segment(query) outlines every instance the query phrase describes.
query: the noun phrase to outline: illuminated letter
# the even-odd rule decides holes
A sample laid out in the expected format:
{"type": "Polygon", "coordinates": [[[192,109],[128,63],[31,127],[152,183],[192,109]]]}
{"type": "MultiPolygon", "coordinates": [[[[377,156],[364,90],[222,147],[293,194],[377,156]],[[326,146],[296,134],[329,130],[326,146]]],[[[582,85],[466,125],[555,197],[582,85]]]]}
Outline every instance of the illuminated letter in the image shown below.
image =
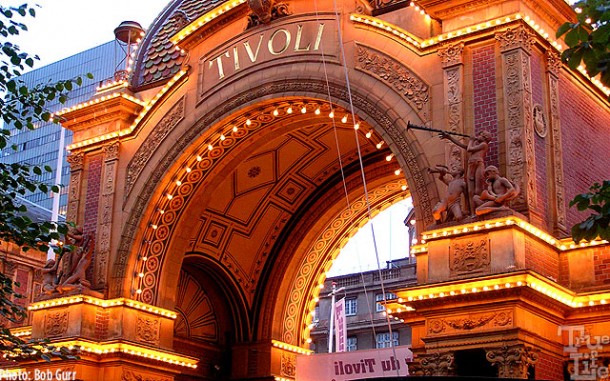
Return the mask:
{"type": "Polygon", "coordinates": [[[318,50],[320,45],[324,28],[324,24],[320,23],[318,29],[318,33],[314,46],[314,50],[318,50]]]}
{"type": "Polygon", "coordinates": [[[298,25],[297,28],[297,33],[296,37],[294,50],[297,52],[300,51],[309,51],[310,47],[311,44],[308,44],[306,48],[301,48],[299,47],[301,39],[303,26],[302,25],[298,25]]]}
{"type": "Polygon", "coordinates": [[[218,66],[219,79],[221,79],[225,76],[222,63],[222,56],[230,57],[229,53],[230,52],[226,51],[225,52],[216,57],[209,61],[209,69],[210,67],[211,69],[214,64],[214,62],[217,62],[218,66]]]}
{"type": "Polygon", "coordinates": [[[234,61],[234,65],[235,71],[239,70],[240,68],[239,60],[238,51],[237,47],[233,47],[234,61]]]}
{"type": "Polygon", "coordinates": [[[262,43],[263,35],[262,33],[259,38],[259,41],[255,53],[253,53],[248,40],[246,43],[245,41],[244,46],[252,63],[254,63],[257,59],[258,54],[262,43]]]}
{"type": "Polygon", "coordinates": [[[283,29],[279,29],[273,33],[270,38],[268,42],[268,46],[269,52],[273,55],[279,55],[285,52],[288,48],[291,40],[291,36],[289,32],[287,30],[283,29]],[[276,52],[273,49],[273,40],[276,35],[281,32],[284,33],[286,37],[286,41],[285,44],[280,51],[276,52]]]}

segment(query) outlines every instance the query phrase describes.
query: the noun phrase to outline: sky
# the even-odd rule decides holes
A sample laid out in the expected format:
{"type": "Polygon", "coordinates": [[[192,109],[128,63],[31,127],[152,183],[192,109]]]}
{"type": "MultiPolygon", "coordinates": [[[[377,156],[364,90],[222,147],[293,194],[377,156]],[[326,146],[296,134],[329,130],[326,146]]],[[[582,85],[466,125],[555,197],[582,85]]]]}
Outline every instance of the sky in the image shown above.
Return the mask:
{"type": "MultiPolygon", "coordinates": [[[[114,40],[114,30],[122,21],[136,21],[146,30],[171,0],[107,0],[101,1],[79,0],[35,0],[27,3],[40,5],[34,18],[29,17],[19,20],[27,25],[29,30],[20,34],[19,38],[11,41],[19,44],[21,51],[40,56],[33,69],[36,69],[107,42],[114,40]]],[[[408,231],[403,222],[407,215],[410,205],[410,201],[396,204],[382,212],[372,220],[377,246],[376,250],[372,238],[371,222],[364,226],[345,246],[335,261],[328,275],[332,276],[373,270],[377,269],[377,258],[375,252],[379,253],[379,264],[384,269],[387,261],[404,257],[409,253],[408,231]]],[[[27,0],[2,0],[2,6],[18,6],[27,0]]]]}
{"type": "Polygon", "coordinates": [[[38,68],[107,42],[114,40],[114,29],[124,21],[136,21],[146,30],[171,0],[105,0],[101,1],[77,0],[2,0],[2,6],[17,6],[25,2],[31,5],[40,5],[36,10],[36,18],[27,17],[19,20],[28,26],[29,31],[20,33],[19,39],[11,40],[20,46],[20,50],[31,55],[38,55],[41,59],[35,63],[34,69],[38,68]]]}

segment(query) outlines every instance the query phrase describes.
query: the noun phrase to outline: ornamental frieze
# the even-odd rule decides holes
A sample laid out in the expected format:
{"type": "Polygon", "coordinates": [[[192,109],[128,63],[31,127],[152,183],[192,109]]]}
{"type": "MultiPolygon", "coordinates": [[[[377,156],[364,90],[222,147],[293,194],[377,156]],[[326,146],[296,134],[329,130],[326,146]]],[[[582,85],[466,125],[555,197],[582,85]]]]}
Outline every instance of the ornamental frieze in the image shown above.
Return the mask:
{"type": "Polygon", "coordinates": [[[505,328],[512,327],[513,319],[513,312],[509,310],[505,311],[483,314],[467,315],[449,318],[430,319],[427,323],[428,331],[428,335],[436,335],[453,333],[457,333],[461,331],[469,331],[494,328],[505,328]]]}
{"type": "Polygon", "coordinates": [[[379,79],[398,92],[402,98],[414,108],[422,120],[427,121],[430,119],[430,88],[425,82],[406,67],[396,60],[372,48],[357,44],[357,48],[355,64],[356,69],[363,71],[379,79]]]}

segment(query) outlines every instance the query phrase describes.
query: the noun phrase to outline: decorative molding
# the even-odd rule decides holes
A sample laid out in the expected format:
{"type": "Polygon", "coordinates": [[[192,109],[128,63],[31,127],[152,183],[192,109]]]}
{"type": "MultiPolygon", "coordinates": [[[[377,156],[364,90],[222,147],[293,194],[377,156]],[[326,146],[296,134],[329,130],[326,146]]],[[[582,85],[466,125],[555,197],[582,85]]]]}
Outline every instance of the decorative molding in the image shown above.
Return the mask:
{"type": "Polygon", "coordinates": [[[136,325],[136,340],[143,343],[150,344],[155,346],[159,344],[160,336],[160,318],[143,317],[139,316],[138,315],[136,325]]]}
{"type": "Polygon", "coordinates": [[[44,326],[44,333],[45,337],[53,337],[60,336],[66,333],[68,327],[69,319],[69,311],[64,310],[62,311],[54,312],[50,312],[45,315],[44,326]]]}
{"type": "Polygon", "coordinates": [[[448,43],[444,44],[439,48],[438,53],[441,59],[442,68],[446,69],[453,66],[463,64],[463,50],[465,45],[464,42],[459,42],[451,44],[448,43]]]}
{"type": "Polygon", "coordinates": [[[372,48],[357,43],[355,64],[355,68],[371,75],[385,83],[392,88],[408,103],[414,108],[422,120],[426,122],[430,120],[430,89],[428,85],[400,62],[372,48]]]}
{"type": "Polygon", "coordinates": [[[184,119],[185,113],[185,95],[177,101],[146,138],[128,164],[125,182],[125,199],[129,195],[136,180],[152,156],[163,141],[180,122],[184,119]]]}
{"type": "Polygon", "coordinates": [[[518,378],[527,379],[529,366],[535,365],[538,359],[538,353],[531,348],[521,344],[516,344],[514,345],[505,345],[500,348],[487,349],[486,359],[493,365],[498,367],[498,377],[503,378],[518,378]]]}
{"type": "Polygon", "coordinates": [[[484,272],[489,271],[490,267],[491,259],[487,236],[483,238],[455,240],[450,248],[449,265],[452,276],[484,272]]]}

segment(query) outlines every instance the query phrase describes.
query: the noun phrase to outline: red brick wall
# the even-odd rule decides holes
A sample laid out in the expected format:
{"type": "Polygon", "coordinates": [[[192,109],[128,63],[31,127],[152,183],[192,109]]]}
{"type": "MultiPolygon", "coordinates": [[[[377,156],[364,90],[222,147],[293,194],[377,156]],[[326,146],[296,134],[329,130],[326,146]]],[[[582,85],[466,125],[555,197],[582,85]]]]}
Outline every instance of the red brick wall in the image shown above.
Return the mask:
{"type": "Polygon", "coordinates": [[[568,208],[569,202],[575,195],[586,192],[594,181],[600,182],[605,179],[610,179],[610,111],[592,100],[567,78],[563,75],[560,79],[560,110],[565,186],[566,214],[568,227],[586,218],[589,213],[580,213],[574,208],[568,208]]]}
{"type": "Polygon", "coordinates": [[[610,284],[610,247],[600,247],[593,249],[594,263],[594,270],[595,274],[596,286],[610,284]]]}
{"type": "Polygon", "coordinates": [[[97,226],[98,208],[99,202],[101,181],[102,163],[101,157],[97,157],[92,159],[89,164],[88,169],[85,210],[84,211],[84,224],[83,229],[85,234],[90,233],[95,233],[97,226]]]}
{"type": "Polygon", "coordinates": [[[559,256],[555,250],[549,248],[544,242],[544,244],[532,238],[526,238],[525,247],[526,255],[525,253],[526,268],[535,271],[543,276],[550,277],[555,280],[559,280],[559,256]]]}
{"type": "Polygon", "coordinates": [[[556,381],[564,380],[563,367],[563,360],[559,358],[555,358],[548,354],[544,353],[540,353],[538,360],[535,367],[535,379],[540,380],[549,380],[556,381]]]}
{"type": "Polygon", "coordinates": [[[96,312],[95,329],[95,337],[100,340],[103,340],[107,338],[108,334],[109,317],[109,313],[103,309],[99,308],[96,312]]]}
{"type": "Polygon", "coordinates": [[[489,45],[472,50],[474,120],[475,134],[485,130],[490,132],[494,138],[491,143],[485,161],[485,165],[494,165],[499,167],[498,136],[498,120],[497,109],[496,86],[495,80],[496,72],[496,57],[494,45],[489,45]]]}

